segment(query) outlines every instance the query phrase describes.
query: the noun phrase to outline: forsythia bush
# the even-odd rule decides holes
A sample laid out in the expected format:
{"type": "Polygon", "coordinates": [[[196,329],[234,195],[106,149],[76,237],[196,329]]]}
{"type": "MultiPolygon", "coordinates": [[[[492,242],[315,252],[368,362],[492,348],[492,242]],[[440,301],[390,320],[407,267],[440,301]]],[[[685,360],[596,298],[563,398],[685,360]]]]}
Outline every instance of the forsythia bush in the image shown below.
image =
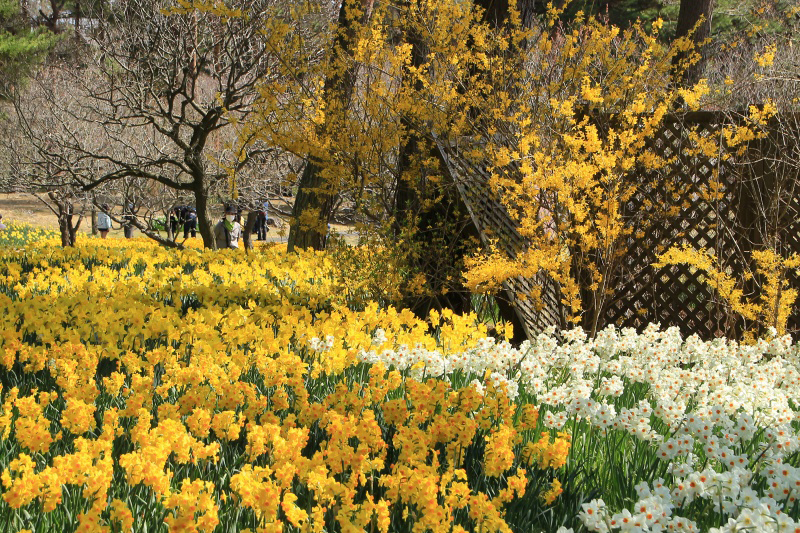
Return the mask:
{"type": "Polygon", "coordinates": [[[749,346],[680,338],[676,330],[604,331],[591,340],[579,330],[565,332],[559,342],[551,331],[517,348],[490,338],[475,317],[433,312],[426,323],[407,312],[370,303],[339,276],[331,257],[312,253],[286,255],[280,247],[260,248],[251,253],[164,250],[145,240],[86,240],[76,249],[62,249],[46,239],[23,249],[0,248],[0,332],[0,523],[5,531],[556,531],[697,531],[711,528],[795,531],[800,477],[796,415],[800,382],[798,350],[789,337],[777,337],[749,346]]]}

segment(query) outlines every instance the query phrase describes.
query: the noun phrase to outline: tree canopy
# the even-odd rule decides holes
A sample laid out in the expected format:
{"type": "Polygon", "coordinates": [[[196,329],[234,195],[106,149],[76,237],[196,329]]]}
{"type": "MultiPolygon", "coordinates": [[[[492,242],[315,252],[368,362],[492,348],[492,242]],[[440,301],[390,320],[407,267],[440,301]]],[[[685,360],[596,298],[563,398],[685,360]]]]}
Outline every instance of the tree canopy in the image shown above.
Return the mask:
{"type": "Polygon", "coordinates": [[[40,62],[55,43],[55,38],[51,33],[41,28],[31,28],[30,21],[26,19],[20,8],[19,0],[0,0],[0,90],[6,92],[17,84],[22,79],[40,62]]]}

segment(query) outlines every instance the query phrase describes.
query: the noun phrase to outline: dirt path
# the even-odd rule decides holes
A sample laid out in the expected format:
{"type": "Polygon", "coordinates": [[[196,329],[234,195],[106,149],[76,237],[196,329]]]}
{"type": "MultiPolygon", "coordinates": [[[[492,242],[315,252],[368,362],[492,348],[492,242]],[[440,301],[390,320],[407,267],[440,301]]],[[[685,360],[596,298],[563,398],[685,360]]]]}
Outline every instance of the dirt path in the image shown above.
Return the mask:
{"type": "Polygon", "coordinates": [[[10,194],[0,194],[0,212],[3,216],[4,223],[13,222],[18,222],[30,224],[34,226],[57,230],[58,226],[57,218],[42,202],[32,195],[17,193],[10,194]]]}

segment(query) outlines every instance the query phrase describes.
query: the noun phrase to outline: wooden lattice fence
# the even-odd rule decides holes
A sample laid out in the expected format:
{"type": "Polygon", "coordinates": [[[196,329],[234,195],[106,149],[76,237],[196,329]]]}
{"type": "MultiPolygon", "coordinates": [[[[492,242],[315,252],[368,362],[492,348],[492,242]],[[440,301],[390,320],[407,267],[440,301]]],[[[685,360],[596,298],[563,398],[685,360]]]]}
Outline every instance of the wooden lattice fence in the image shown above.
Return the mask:
{"type": "MultiPolygon", "coordinates": [[[[751,250],[760,248],[768,239],[785,256],[800,251],[800,195],[798,167],[800,157],[797,132],[800,128],[774,128],[768,137],[749,143],[743,152],[725,149],[723,128],[737,121],[728,114],[713,112],[695,112],[667,118],[661,130],[651,139],[651,148],[670,162],[666,167],[654,172],[633,173],[628,177],[637,184],[636,191],[622,209],[626,222],[632,230],[624,245],[625,253],[611,283],[615,289],[599,313],[599,328],[609,324],[640,329],[654,321],[665,327],[678,326],[684,335],[696,334],[703,338],[739,335],[747,326],[703,280],[703,273],[685,266],[652,267],[658,255],[672,246],[687,245],[697,249],[713,250],[718,262],[726,272],[739,279],[752,270],[751,250]],[[721,147],[719,153],[711,157],[698,154],[690,140],[690,133],[715,139],[721,147]],[[713,187],[719,194],[708,194],[713,187]]],[[[527,246],[507,212],[488,187],[489,176],[483,164],[474,163],[460,151],[457,145],[439,141],[439,150],[466,206],[485,243],[491,240],[513,259],[527,246]]],[[[544,275],[534,279],[514,278],[504,288],[529,336],[550,325],[565,326],[565,311],[561,303],[557,284],[544,275]],[[514,293],[527,294],[535,286],[540,287],[543,300],[537,308],[530,300],[514,299],[514,293]]],[[[789,331],[800,332],[800,313],[795,310],[789,321],[789,331]]],[[[752,282],[743,288],[753,297],[758,285],[752,282]]],[[[792,278],[792,285],[800,288],[800,280],[792,278]]]]}
{"type": "Polygon", "coordinates": [[[613,285],[616,289],[603,314],[602,323],[638,329],[654,321],[666,326],[678,325],[684,334],[695,333],[705,338],[724,335],[733,325],[724,305],[701,279],[702,273],[694,272],[688,266],[672,266],[656,269],[651,266],[660,254],[672,246],[687,244],[696,249],[713,249],[720,263],[733,272],[742,270],[736,250],[737,219],[742,207],[731,160],[722,156],[711,158],[688,154],[688,130],[693,127],[698,135],[718,137],[720,124],[713,113],[700,117],[667,118],[661,131],[651,140],[651,148],[664,158],[672,159],[672,163],[659,171],[631,175],[642,184],[624,207],[623,212],[632,231],[624,246],[625,254],[613,285]],[[706,196],[711,179],[717,179],[722,185],[723,195],[715,202],[710,202],[706,196]],[[667,212],[671,206],[681,206],[677,214],[667,212]]]}
{"type": "MultiPolygon", "coordinates": [[[[799,229],[800,199],[793,189],[798,182],[796,146],[785,144],[793,138],[784,129],[773,127],[766,138],[749,142],[742,150],[725,148],[724,128],[741,121],[731,115],[715,112],[697,112],[666,118],[662,130],[650,141],[653,150],[672,161],[660,171],[631,175],[642,185],[624,207],[624,213],[633,231],[625,246],[626,252],[616,279],[614,296],[604,310],[602,323],[638,329],[653,321],[665,326],[678,326],[684,335],[696,334],[703,338],[726,336],[736,337],[748,326],[703,281],[705,274],[685,266],[652,267],[657,255],[672,246],[688,245],[695,249],[712,250],[720,267],[734,278],[743,279],[753,271],[752,250],[760,248],[772,239],[784,256],[800,251],[799,229]],[[715,158],[697,154],[689,138],[692,131],[700,136],[713,138],[721,148],[715,158]],[[774,208],[772,227],[762,227],[766,212],[774,208]],[[666,214],[670,206],[679,206],[678,212],[666,214]]],[[[788,325],[791,332],[800,329],[800,314],[794,312],[788,325]]],[[[750,298],[756,297],[757,285],[747,282],[743,287],[750,298]]]]}
{"type": "MultiPolygon", "coordinates": [[[[475,162],[462,152],[462,147],[455,143],[450,143],[437,139],[437,148],[450,175],[481,237],[482,243],[486,246],[493,244],[513,259],[528,246],[507,211],[491,190],[489,184],[490,175],[484,165],[475,162]]],[[[557,284],[547,276],[543,274],[534,279],[519,277],[512,278],[505,282],[500,296],[511,304],[528,339],[552,325],[561,330],[565,325],[565,315],[561,303],[557,284]],[[541,298],[539,302],[519,296],[533,293],[535,288],[540,290],[541,298]]]]}

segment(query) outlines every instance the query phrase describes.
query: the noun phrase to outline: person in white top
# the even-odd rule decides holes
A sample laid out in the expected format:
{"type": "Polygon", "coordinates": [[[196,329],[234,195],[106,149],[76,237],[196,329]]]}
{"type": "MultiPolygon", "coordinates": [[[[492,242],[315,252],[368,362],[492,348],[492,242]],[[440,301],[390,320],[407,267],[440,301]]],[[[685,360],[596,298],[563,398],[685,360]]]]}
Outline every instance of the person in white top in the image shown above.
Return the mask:
{"type": "Polygon", "coordinates": [[[97,228],[101,236],[104,240],[112,227],[112,222],[110,216],[108,215],[109,207],[106,203],[101,206],[102,211],[98,214],[97,219],[97,228]]]}
{"type": "Polygon", "coordinates": [[[6,227],[4,223],[2,221],[2,216],[0,213],[0,230],[2,230],[6,229],[6,227]]]}

